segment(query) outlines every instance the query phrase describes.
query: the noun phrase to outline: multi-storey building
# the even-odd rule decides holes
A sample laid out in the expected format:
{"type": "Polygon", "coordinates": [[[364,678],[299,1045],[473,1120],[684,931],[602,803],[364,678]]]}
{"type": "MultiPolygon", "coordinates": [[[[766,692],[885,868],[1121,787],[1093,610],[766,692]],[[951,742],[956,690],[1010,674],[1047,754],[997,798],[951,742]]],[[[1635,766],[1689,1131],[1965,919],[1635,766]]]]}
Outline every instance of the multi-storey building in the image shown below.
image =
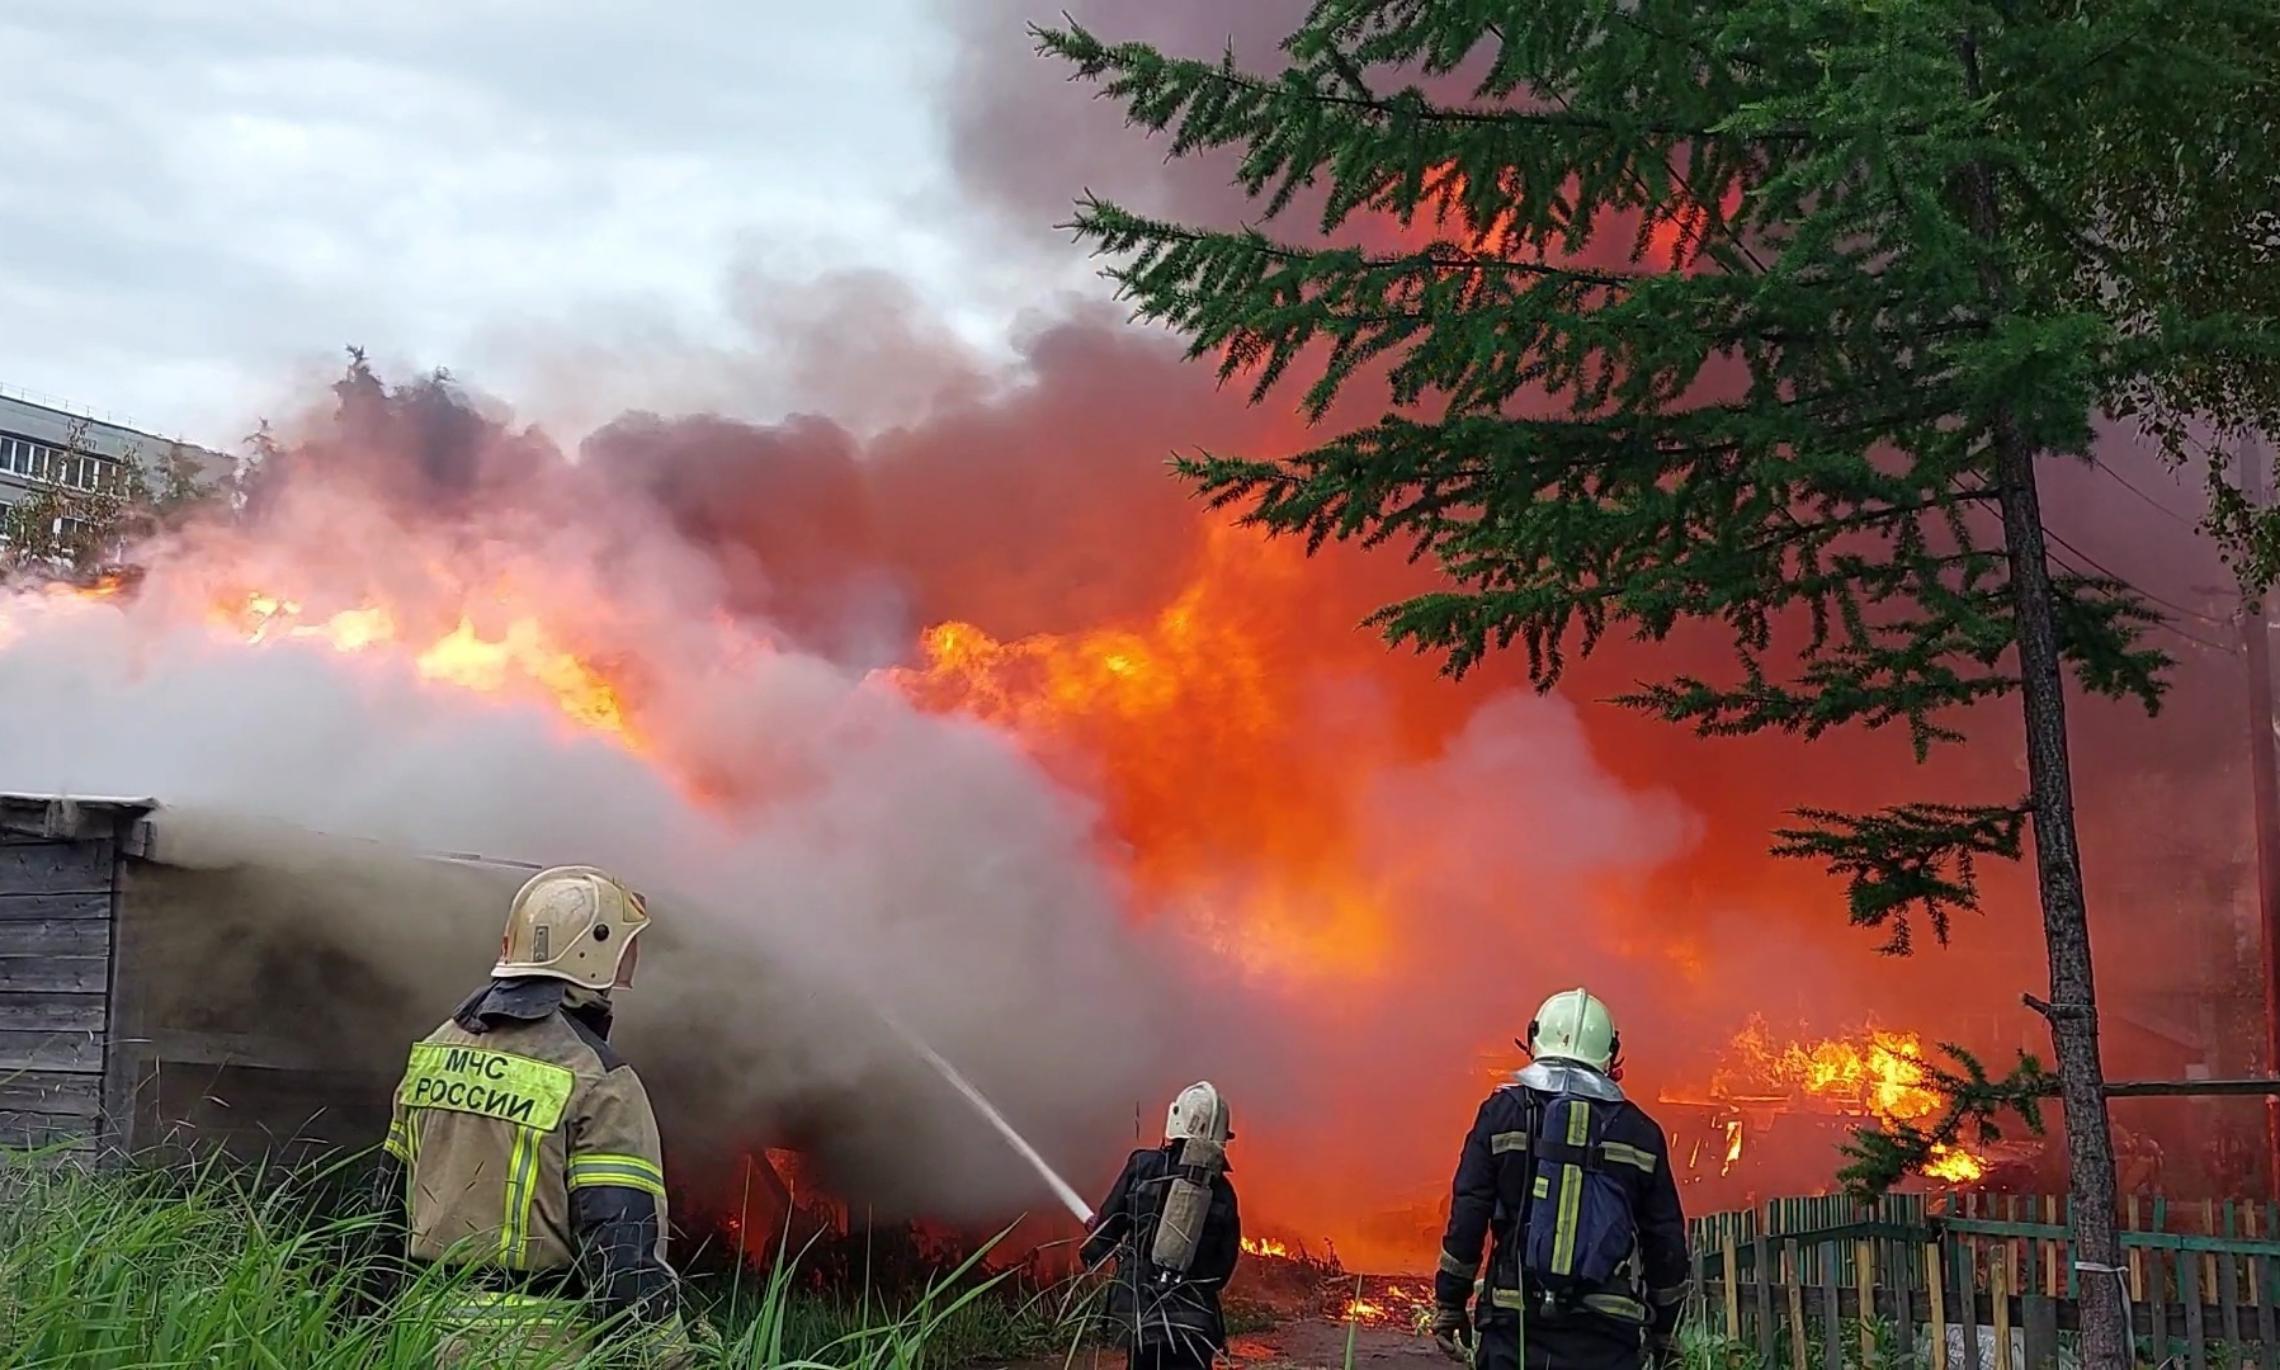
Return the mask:
{"type": "Polygon", "coordinates": [[[10,506],[44,487],[90,494],[115,489],[125,480],[130,461],[141,464],[144,479],[155,490],[163,487],[169,462],[189,461],[203,484],[218,481],[230,475],[234,464],[230,457],[195,445],[163,437],[0,388],[0,507],[10,506]]]}

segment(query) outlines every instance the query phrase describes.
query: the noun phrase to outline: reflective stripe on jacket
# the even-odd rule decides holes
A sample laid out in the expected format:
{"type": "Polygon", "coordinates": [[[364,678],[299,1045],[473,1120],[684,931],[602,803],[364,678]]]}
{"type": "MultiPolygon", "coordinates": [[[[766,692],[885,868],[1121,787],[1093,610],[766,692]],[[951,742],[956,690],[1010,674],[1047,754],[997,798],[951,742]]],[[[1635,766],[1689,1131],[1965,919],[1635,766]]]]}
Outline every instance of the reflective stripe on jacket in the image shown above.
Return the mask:
{"type": "MultiPolygon", "coordinates": [[[[395,1099],[386,1150],[405,1170],[406,1252],[414,1261],[450,1263],[539,1276],[560,1272],[572,1291],[583,1288],[607,1314],[630,1309],[648,1319],[673,1313],[673,1279],[665,1251],[667,1204],[658,1127],[641,1081],[597,1032],[564,1011],[531,1018],[454,1019],[414,1045],[395,1099]]],[[[483,1295],[488,1317],[533,1314],[532,1295],[483,1295]]]]}
{"type": "MultiPolygon", "coordinates": [[[[1452,1202],[1436,1279],[1436,1301],[1443,1306],[1463,1306],[1472,1296],[1488,1245],[1486,1289],[1480,1300],[1483,1320],[1512,1319],[1523,1310],[1519,1222],[1535,1187],[1529,1090],[1516,1082],[1497,1090],[1483,1103],[1465,1140],[1452,1187],[1452,1202]]],[[[1690,1280],[1683,1215],[1663,1131],[1646,1114],[1610,1086],[1609,1116],[1597,1153],[1584,1162],[1619,1177],[1630,1197],[1638,1229],[1637,1244],[1616,1287],[1586,1293],[1580,1305],[1593,1314],[1667,1335],[1675,1327],[1690,1280]]]]}

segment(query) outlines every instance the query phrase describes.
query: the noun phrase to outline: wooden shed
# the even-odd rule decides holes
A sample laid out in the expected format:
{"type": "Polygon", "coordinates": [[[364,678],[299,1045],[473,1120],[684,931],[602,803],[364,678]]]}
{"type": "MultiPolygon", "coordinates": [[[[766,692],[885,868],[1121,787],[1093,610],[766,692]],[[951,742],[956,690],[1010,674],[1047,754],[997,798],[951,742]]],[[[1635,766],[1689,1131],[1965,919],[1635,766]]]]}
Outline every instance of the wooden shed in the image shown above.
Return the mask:
{"type": "Polygon", "coordinates": [[[407,1043],[437,1019],[433,985],[419,985],[418,964],[483,964],[495,942],[498,911],[525,870],[509,863],[432,856],[301,834],[285,845],[265,840],[257,861],[190,819],[189,840],[177,840],[173,815],[148,799],[0,795],[0,1147],[35,1147],[63,1156],[153,1158],[181,1152],[271,1158],[368,1147],[384,1132],[388,1099],[407,1043]],[[409,911],[388,925],[390,957],[347,945],[365,908],[409,911]]]}

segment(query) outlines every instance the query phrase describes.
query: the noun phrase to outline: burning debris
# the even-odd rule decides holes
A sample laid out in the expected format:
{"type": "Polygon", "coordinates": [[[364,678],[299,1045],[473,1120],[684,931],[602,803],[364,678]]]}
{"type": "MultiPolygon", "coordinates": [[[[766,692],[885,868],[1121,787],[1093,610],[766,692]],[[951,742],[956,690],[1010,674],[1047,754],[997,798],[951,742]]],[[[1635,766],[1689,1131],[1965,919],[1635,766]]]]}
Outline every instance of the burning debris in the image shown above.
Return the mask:
{"type": "Polygon", "coordinates": [[[1247,1236],[1241,1243],[1247,1261],[1238,1268],[1237,1287],[1283,1314],[1416,1332],[1422,1329],[1432,1316],[1433,1290],[1430,1277],[1358,1274],[1347,1269],[1327,1242],[1322,1257],[1312,1256],[1305,1243],[1247,1236]]]}
{"type": "MultiPolygon", "coordinates": [[[[1359,1291],[1346,1298],[1342,1309],[1337,1309],[1334,1320],[1415,1332],[1421,1331],[1430,1321],[1433,1311],[1433,1292],[1430,1281],[1364,1276],[1358,1280],[1359,1291]]],[[[1352,1288],[1341,1281],[1341,1287],[1352,1288]]]]}
{"type": "MultiPolygon", "coordinates": [[[[1870,1026],[1847,1036],[1777,1040],[1763,1019],[1754,1015],[1727,1045],[1705,1089],[1664,1089],[1660,1102],[1709,1111],[1723,1142],[1717,1175],[1726,1177],[1743,1159],[1749,1134],[1769,1130],[1777,1118],[1791,1113],[1885,1124],[1924,1122],[1946,1107],[1946,1097],[1936,1088],[1919,1034],[1870,1026]]],[[[1940,1145],[1922,1171],[1927,1178],[1954,1185],[1970,1184],[1983,1177],[1988,1160],[1973,1149],[1940,1145]]],[[[1705,1158],[1699,1137],[1689,1152],[1689,1168],[1698,1174],[1705,1158]]]]}

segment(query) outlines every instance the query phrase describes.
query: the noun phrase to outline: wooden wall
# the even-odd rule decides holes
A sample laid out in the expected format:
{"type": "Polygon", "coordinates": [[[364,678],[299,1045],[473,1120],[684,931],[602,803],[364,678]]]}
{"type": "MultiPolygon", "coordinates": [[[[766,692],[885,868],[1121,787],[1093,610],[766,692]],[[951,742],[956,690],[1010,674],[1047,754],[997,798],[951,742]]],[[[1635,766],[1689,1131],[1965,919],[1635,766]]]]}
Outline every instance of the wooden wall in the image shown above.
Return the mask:
{"type": "Polygon", "coordinates": [[[72,814],[68,822],[54,822],[47,809],[12,801],[0,807],[0,1146],[35,1147],[73,1155],[92,1155],[106,1139],[104,1086],[111,1036],[109,1005],[119,841],[140,816],[132,811],[98,810],[72,814]]]}
{"type": "Polygon", "coordinates": [[[109,1066],[122,1147],[143,1161],[218,1153],[237,1159],[289,1163],[369,1150],[381,1141],[408,1045],[434,1027],[489,966],[499,917],[520,873],[473,869],[371,844],[247,832],[222,849],[202,843],[191,864],[179,861],[177,831],[162,814],[149,858],[120,862],[114,984],[117,1037],[109,1066]]]}
{"type": "Polygon", "coordinates": [[[248,1161],[292,1162],[377,1146],[408,1045],[434,1026],[489,965],[500,917],[521,872],[484,869],[383,847],[252,827],[209,831],[144,806],[0,796],[0,1148],[35,1148],[58,1156],[158,1161],[217,1154],[248,1161]]]}

